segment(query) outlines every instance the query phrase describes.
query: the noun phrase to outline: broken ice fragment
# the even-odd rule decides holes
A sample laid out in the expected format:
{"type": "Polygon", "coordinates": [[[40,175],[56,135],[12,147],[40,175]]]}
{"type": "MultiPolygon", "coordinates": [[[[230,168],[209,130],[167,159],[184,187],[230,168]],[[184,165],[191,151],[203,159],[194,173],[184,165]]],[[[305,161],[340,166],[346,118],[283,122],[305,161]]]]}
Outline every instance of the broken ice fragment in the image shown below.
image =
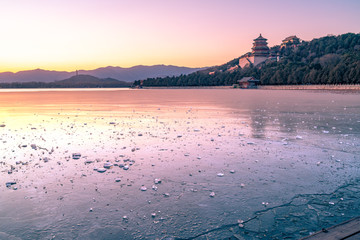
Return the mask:
{"type": "Polygon", "coordinates": [[[80,153],[74,153],[73,152],[72,157],[74,160],[80,159],[81,155],[80,153]]]}
{"type": "Polygon", "coordinates": [[[107,163],[104,163],[103,167],[108,169],[112,168],[113,164],[109,162],[105,162],[107,163]]]}
{"type": "Polygon", "coordinates": [[[99,168],[96,170],[100,173],[102,173],[106,172],[106,169],[105,168],[99,168]]]}
{"type": "Polygon", "coordinates": [[[211,197],[215,197],[215,192],[211,192],[209,196],[211,197]]]}
{"type": "Polygon", "coordinates": [[[17,183],[14,181],[10,181],[12,182],[6,182],[6,187],[8,187],[8,188],[17,183]]]}
{"type": "Polygon", "coordinates": [[[120,182],[121,180],[121,178],[117,178],[116,177],[115,182],[120,182]]]}
{"type": "Polygon", "coordinates": [[[139,189],[142,191],[146,191],[148,189],[144,186],[143,186],[139,189]]]}
{"type": "Polygon", "coordinates": [[[223,177],[225,175],[222,173],[218,173],[217,176],[219,177],[223,177]]]}
{"type": "Polygon", "coordinates": [[[160,179],[156,178],[154,181],[155,184],[159,184],[163,181],[160,179]]]}

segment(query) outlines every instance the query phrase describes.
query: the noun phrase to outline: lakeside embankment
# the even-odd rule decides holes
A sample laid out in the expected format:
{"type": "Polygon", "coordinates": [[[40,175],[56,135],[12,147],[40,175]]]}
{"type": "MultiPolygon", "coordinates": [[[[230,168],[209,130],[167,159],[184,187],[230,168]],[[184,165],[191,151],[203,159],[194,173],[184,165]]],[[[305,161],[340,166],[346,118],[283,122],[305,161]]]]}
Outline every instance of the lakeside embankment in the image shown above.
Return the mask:
{"type": "Polygon", "coordinates": [[[266,90],[360,90],[360,84],[353,84],[349,85],[272,85],[262,86],[258,86],[259,89],[266,90]]]}
{"type": "MultiPolygon", "coordinates": [[[[258,89],[265,90],[356,90],[360,91],[360,84],[353,84],[349,85],[274,85],[258,86],[258,89]]],[[[229,89],[229,88],[233,89],[234,87],[232,86],[183,86],[179,87],[175,86],[163,87],[152,87],[148,86],[150,87],[143,87],[143,89],[229,89]]],[[[242,88],[234,88],[236,89],[240,89],[242,88]]]]}

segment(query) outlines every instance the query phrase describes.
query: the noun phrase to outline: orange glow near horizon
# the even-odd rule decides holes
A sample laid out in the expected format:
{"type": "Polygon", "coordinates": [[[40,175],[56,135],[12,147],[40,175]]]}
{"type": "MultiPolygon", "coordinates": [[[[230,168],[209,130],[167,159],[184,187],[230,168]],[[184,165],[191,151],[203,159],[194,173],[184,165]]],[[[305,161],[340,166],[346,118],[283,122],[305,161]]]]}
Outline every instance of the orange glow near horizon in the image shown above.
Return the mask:
{"type": "Polygon", "coordinates": [[[282,39],[295,34],[303,40],[309,40],[331,34],[341,34],[349,32],[359,32],[360,15],[358,11],[360,4],[357,0],[347,0],[337,3],[323,0],[315,1],[306,0],[298,4],[282,0],[270,1],[259,0],[255,3],[241,0],[173,1],[158,0],[154,2],[139,0],[132,1],[128,0],[117,1],[113,0],[81,0],[77,1],[59,0],[39,2],[35,0],[19,0],[0,3],[0,26],[2,30],[0,42],[0,72],[10,71],[14,72],[39,68],[48,70],[71,71],[78,69],[86,70],[109,66],[131,67],[137,65],[154,65],[159,64],[192,67],[201,67],[219,65],[238,57],[251,50],[253,40],[261,33],[268,39],[269,46],[280,44],[282,39]],[[256,8],[256,17],[252,14],[256,8]],[[334,19],[335,12],[338,17],[334,19]]]}

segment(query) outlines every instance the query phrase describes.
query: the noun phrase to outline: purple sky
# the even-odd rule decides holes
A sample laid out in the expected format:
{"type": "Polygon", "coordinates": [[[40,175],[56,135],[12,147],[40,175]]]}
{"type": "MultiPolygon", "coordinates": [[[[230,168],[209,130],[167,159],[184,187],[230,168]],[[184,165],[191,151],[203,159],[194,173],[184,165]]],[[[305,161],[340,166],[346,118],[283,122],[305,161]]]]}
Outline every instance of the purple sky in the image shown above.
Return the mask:
{"type": "Polygon", "coordinates": [[[15,1],[0,1],[0,26],[1,30],[0,49],[0,71],[16,71],[37,68],[60,70],[89,69],[111,65],[126,67],[140,64],[145,65],[162,64],[198,67],[220,65],[249,51],[252,46],[252,42],[260,33],[267,38],[270,46],[278,44],[287,36],[296,35],[305,41],[331,34],[337,35],[349,32],[360,33],[360,0],[311,0],[296,1],[280,0],[270,1],[260,0],[254,1],[232,0],[151,0],[55,0],[51,1],[41,0],[17,0],[15,1]]]}

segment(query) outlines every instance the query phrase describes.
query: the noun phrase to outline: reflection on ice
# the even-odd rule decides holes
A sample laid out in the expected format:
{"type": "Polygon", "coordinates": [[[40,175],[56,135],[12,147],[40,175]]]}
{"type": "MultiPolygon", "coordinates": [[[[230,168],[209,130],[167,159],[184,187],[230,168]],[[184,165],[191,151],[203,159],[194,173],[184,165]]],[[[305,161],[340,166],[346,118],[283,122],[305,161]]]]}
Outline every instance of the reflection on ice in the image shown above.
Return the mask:
{"type": "Polygon", "coordinates": [[[270,237],[281,239],[287,237],[298,238],[320,229],[358,215],[360,208],[354,199],[359,199],[359,170],[360,95],[299,91],[275,91],[220,89],[177,90],[79,91],[3,92],[0,96],[0,175],[1,179],[0,192],[0,234],[25,239],[46,238],[160,239],[169,236],[190,239],[219,239],[228,237],[249,239],[270,237]]]}

